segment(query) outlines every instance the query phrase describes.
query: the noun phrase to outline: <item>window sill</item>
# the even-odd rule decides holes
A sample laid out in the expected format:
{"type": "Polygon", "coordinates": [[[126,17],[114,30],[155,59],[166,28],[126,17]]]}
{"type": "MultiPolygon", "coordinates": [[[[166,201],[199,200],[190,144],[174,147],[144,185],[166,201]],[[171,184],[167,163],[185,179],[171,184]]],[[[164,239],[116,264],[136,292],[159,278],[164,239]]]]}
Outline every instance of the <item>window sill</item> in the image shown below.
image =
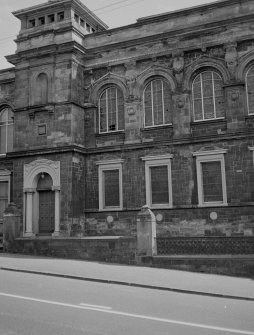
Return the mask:
{"type": "Polygon", "coordinates": [[[100,207],[99,212],[112,212],[121,211],[124,209],[121,207],[115,208],[117,207],[113,207],[111,208],[101,208],[100,207]]]}
{"type": "Polygon", "coordinates": [[[165,124],[167,125],[162,125],[147,127],[142,128],[141,131],[147,131],[151,130],[162,129],[173,128],[173,124],[165,124]]]}
{"type": "Polygon", "coordinates": [[[125,132],[125,130],[121,130],[117,131],[114,131],[102,133],[96,133],[95,136],[97,137],[101,137],[113,135],[117,135],[124,134],[125,132]]]}
{"type": "Polygon", "coordinates": [[[173,209],[173,206],[171,205],[151,205],[150,204],[149,209],[153,210],[168,209],[173,209]]]}
{"type": "Polygon", "coordinates": [[[217,119],[201,120],[197,121],[193,121],[191,122],[191,126],[207,123],[217,123],[222,122],[220,123],[226,122],[228,121],[224,118],[217,118],[217,119]]]}
{"type": "Polygon", "coordinates": [[[228,203],[206,203],[202,204],[199,204],[198,206],[199,208],[210,207],[224,207],[228,206],[228,203]]]}

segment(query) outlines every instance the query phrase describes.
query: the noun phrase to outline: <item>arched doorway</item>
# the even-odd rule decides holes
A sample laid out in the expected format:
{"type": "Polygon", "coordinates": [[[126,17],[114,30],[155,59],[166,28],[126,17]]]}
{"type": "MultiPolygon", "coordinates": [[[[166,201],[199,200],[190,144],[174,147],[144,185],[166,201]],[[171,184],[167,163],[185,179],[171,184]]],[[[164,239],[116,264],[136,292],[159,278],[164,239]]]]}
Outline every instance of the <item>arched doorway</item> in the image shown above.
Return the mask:
{"type": "Polygon", "coordinates": [[[54,233],[55,225],[55,193],[52,191],[53,181],[51,177],[48,173],[41,173],[38,180],[37,186],[37,190],[39,197],[39,234],[45,234],[45,235],[54,233]]]}
{"type": "Polygon", "coordinates": [[[53,161],[45,159],[39,159],[24,165],[24,237],[33,237],[39,234],[51,235],[56,237],[60,235],[60,161],[53,161]]]}

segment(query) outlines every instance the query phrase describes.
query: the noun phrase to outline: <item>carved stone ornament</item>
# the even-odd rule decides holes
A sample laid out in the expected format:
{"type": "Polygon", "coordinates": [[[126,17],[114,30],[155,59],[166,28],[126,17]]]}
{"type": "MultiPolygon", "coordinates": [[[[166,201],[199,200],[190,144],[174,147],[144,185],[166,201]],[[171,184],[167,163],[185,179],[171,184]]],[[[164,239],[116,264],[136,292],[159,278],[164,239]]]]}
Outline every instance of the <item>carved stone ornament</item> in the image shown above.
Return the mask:
{"type": "Polygon", "coordinates": [[[173,56],[173,60],[172,65],[174,74],[177,81],[178,86],[181,86],[183,78],[183,72],[185,64],[184,58],[183,56],[183,52],[179,51],[177,51],[171,56],[173,56]]]}
{"type": "Polygon", "coordinates": [[[130,100],[134,98],[135,98],[134,91],[134,90],[136,83],[137,77],[136,62],[131,62],[126,64],[125,65],[126,71],[125,76],[126,82],[129,89],[129,96],[130,100]]]}
{"type": "Polygon", "coordinates": [[[177,108],[182,109],[185,105],[185,97],[181,96],[179,96],[176,101],[177,107],[177,108]]]}
{"type": "Polygon", "coordinates": [[[183,71],[184,67],[184,57],[181,55],[177,56],[173,59],[173,67],[174,73],[179,74],[183,71]]]}
{"type": "Polygon", "coordinates": [[[231,93],[231,97],[232,101],[237,101],[239,98],[239,91],[232,91],[231,93]]]}
{"type": "Polygon", "coordinates": [[[225,60],[227,64],[227,66],[230,72],[231,78],[232,79],[236,78],[235,77],[235,71],[238,64],[238,59],[237,44],[235,43],[231,43],[225,46],[226,53],[225,54],[225,60]]]}
{"type": "Polygon", "coordinates": [[[127,107],[127,112],[129,116],[131,116],[135,114],[136,112],[134,107],[127,107]]]}

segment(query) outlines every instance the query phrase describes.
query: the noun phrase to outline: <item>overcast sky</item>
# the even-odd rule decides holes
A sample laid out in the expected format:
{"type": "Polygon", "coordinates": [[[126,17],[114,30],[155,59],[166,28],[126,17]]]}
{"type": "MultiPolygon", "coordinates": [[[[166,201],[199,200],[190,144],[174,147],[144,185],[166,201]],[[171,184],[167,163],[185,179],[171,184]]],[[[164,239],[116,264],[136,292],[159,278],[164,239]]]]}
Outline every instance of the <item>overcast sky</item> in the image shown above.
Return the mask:
{"type": "MultiPolygon", "coordinates": [[[[79,0],[82,2],[111,28],[125,25],[135,23],[137,18],[143,17],[193,6],[214,2],[214,0],[152,0],[79,0]]],[[[47,0],[0,0],[0,69],[2,69],[13,66],[6,61],[4,56],[15,53],[16,44],[13,41],[16,37],[20,28],[20,22],[10,12],[20,9],[47,2],[47,0]]]]}

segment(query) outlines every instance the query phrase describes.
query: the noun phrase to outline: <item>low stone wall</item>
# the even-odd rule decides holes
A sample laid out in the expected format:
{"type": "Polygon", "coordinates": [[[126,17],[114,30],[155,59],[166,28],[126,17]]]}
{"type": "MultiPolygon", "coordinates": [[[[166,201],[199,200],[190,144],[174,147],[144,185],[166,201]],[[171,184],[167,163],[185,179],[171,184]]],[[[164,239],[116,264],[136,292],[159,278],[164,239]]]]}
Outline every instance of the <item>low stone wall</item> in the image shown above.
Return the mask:
{"type": "Polygon", "coordinates": [[[254,278],[254,255],[236,256],[230,256],[232,255],[224,256],[210,256],[206,255],[202,256],[190,256],[186,255],[184,256],[166,256],[146,257],[142,257],[142,264],[147,266],[159,268],[172,269],[177,270],[197,272],[241,277],[254,278]]]}
{"type": "Polygon", "coordinates": [[[80,259],[89,260],[130,264],[135,264],[136,244],[136,238],[128,237],[82,238],[44,238],[39,238],[32,239],[24,238],[19,238],[15,240],[11,250],[8,252],[33,255],[50,256],[55,257],[80,259]]]}

